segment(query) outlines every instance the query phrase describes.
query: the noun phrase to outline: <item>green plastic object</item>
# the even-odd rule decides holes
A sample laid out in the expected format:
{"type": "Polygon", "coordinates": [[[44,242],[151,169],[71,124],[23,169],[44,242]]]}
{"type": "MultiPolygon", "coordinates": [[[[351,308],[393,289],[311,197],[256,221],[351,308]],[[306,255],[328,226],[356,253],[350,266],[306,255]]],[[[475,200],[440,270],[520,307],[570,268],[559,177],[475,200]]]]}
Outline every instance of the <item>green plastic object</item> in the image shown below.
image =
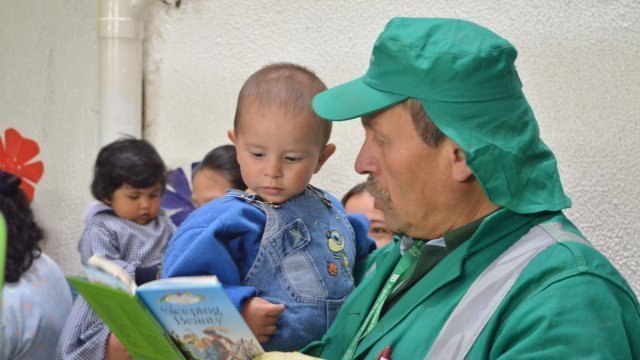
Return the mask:
{"type": "Polygon", "coordinates": [[[4,218],[0,212],[0,319],[2,319],[2,290],[4,282],[5,265],[6,257],[6,244],[7,240],[6,229],[6,224],[4,218]]]}
{"type": "Polygon", "coordinates": [[[101,284],[93,283],[80,277],[71,276],[67,277],[70,282],[85,299],[96,313],[105,323],[128,350],[133,359],[158,360],[174,359],[179,360],[184,360],[184,357],[156,319],[142,303],[137,296],[101,284]]]}
{"type": "Polygon", "coordinates": [[[7,241],[6,224],[4,218],[0,212],[0,290],[2,289],[4,282],[5,265],[6,257],[6,245],[7,241]]]}

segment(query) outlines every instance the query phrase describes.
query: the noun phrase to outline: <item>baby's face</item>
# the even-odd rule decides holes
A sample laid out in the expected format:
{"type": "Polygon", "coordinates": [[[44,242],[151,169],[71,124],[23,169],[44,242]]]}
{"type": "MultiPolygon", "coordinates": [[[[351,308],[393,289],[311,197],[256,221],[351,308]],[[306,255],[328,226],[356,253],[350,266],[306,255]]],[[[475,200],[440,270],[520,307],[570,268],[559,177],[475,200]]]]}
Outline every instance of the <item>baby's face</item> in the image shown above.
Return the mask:
{"type": "Polygon", "coordinates": [[[322,142],[321,127],[313,123],[316,119],[310,120],[294,118],[291,114],[275,109],[263,109],[247,104],[243,110],[238,127],[230,136],[237,148],[238,158],[243,179],[248,187],[267,202],[281,203],[302,192],[308,184],[313,174],[318,171],[323,162],[328,157],[326,148],[322,142]]]}
{"type": "Polygon", "coordinates": [[[159,183],[147,188],[136,188],[125,183],[115,191],[109,200],[109,204],[112,208],[116,216],[132,221],[138,224],[144,225],[156,218],[160,210],[160,206],[162,191],[161,184],[159,183]]]}
{"type": "Polygon", "coordinates": [[[365,215],[370,221],[368,236],[376,242],[377,248],[381,248],[391,242],[393,238],[393,233],[386,224],[384,218],[384,213],[380,210],[375,208],[374,203],[375,199],[369,192],[365,191],[352,195],[344,205],[346,213],[360,213],[365,215]]]}
{"type": "Polygon", "coordinates": [[[227,189],[233,188],[231,183],[222,172],[207,168],[199,168],[193,178],[192,185],[193,189],[192,194],[192,204],[197,208],[210,201],[225,195],[227,189]]]}

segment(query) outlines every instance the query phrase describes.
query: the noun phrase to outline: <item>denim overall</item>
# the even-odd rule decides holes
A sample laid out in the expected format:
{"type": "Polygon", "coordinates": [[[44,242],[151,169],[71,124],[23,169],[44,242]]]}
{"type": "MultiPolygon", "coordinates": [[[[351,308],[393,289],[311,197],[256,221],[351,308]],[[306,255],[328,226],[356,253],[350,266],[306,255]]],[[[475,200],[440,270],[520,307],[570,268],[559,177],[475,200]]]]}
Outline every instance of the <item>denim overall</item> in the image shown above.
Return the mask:
{"type": "Polygon", "coordinates": [[[312,341],[320,339],[326,332],[333,321],[341,305],[354,288],[353,272],[355,260],[355,234],[347,218],[341,211],[337,210],[321,190],[308,185],[303,193],[281,204],[267,204],[254,195],[249,195],[240,191],[231,191],[230,195],[238,197],[263,210],[266,214],[266,223],[258,254],[251,268],[243,280],[243,284],[257,288],[257,296],[275,304],[284,304],[285,308],[277,323],[277,331],[264,346],[265,351],[277,350],[282,351],[291,351],[300,349],[312,341]]]}

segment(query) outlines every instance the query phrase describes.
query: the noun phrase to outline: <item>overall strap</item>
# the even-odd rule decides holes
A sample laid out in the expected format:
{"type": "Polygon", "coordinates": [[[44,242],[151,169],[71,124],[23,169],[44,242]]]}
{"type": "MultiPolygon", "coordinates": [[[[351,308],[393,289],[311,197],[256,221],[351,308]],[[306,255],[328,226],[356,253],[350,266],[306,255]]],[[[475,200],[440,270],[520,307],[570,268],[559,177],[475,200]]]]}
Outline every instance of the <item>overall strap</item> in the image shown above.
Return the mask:
{"type": "Polygon", "coordinates": [[[334,205],[331,201],[325,194],[322,190],[310,184],[308,184],[306,189],[311,192],[317,195],[327,207],[331,208],[334,205]]]}
{"type": "Polygon", "coordinates": [[[254,194],[250,194],[240,190],[234,189],[230,189],[226,195],[229,196],[241,199],[248,203],[253,205],[266,211],[268,208],[275,209],[281,208],[279,204],[275,204],[263,201],[260,197],[254,194]]]}
{"type": "MultiPolygon", "coordinates": [[[[282,205],[278,203],[273,203],[267,202],[263,200],[258,196],[254,194],[249,194],[243,191],[235,189],[231,189],[233,190],[228,191],[227,195],[242,199],[249,203],[250,203],[262,208],[269,207],[273,209],[279,209],[282,205]]],[[[318,196],[325,205],[330,208],[334,205],[333,204],[323,191],[309,184],[306,188],[304,192],[309,192],[318,196]]]]}
{"type": "Polygon", "coordinates": [[[451,314],[438,335],[425,359],[464,359],[493,314],[505,297],[524,269],[536,255],[557,242],[574,241],[588,244],[584,239],[564,229],[560,223],[548,222],[533,227],[527,234],[515,243],[485,269],[473,283],[451,314]]]}

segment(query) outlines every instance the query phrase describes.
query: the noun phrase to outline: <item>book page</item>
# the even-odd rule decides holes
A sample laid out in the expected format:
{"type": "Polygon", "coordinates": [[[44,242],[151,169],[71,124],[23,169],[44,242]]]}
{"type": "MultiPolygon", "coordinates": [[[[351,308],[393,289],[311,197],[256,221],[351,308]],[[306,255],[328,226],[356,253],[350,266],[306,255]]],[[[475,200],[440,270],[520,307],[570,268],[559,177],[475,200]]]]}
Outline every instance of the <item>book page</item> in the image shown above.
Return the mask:
{"type": "Polygon", "coordinates": [[[84,266],[85,273],[91,282],[99,283],[134,294],[137,287],[134,280],[129,276],[125,270],[115,263],[99,255],[92,255],[87,261],[87,265],[84,266]]]}
{"type": "Polygon", "coordinates": [[[134,358],[147,359],[184,359],[184,357],[161,326],[154,317],[144,306],[137,297],[133,297],[126,291],[118,290],[99,284],[93,283],[79,277],[67,277],[73,286],[79,291],[96,313],[123,344],[134,358]]]}

